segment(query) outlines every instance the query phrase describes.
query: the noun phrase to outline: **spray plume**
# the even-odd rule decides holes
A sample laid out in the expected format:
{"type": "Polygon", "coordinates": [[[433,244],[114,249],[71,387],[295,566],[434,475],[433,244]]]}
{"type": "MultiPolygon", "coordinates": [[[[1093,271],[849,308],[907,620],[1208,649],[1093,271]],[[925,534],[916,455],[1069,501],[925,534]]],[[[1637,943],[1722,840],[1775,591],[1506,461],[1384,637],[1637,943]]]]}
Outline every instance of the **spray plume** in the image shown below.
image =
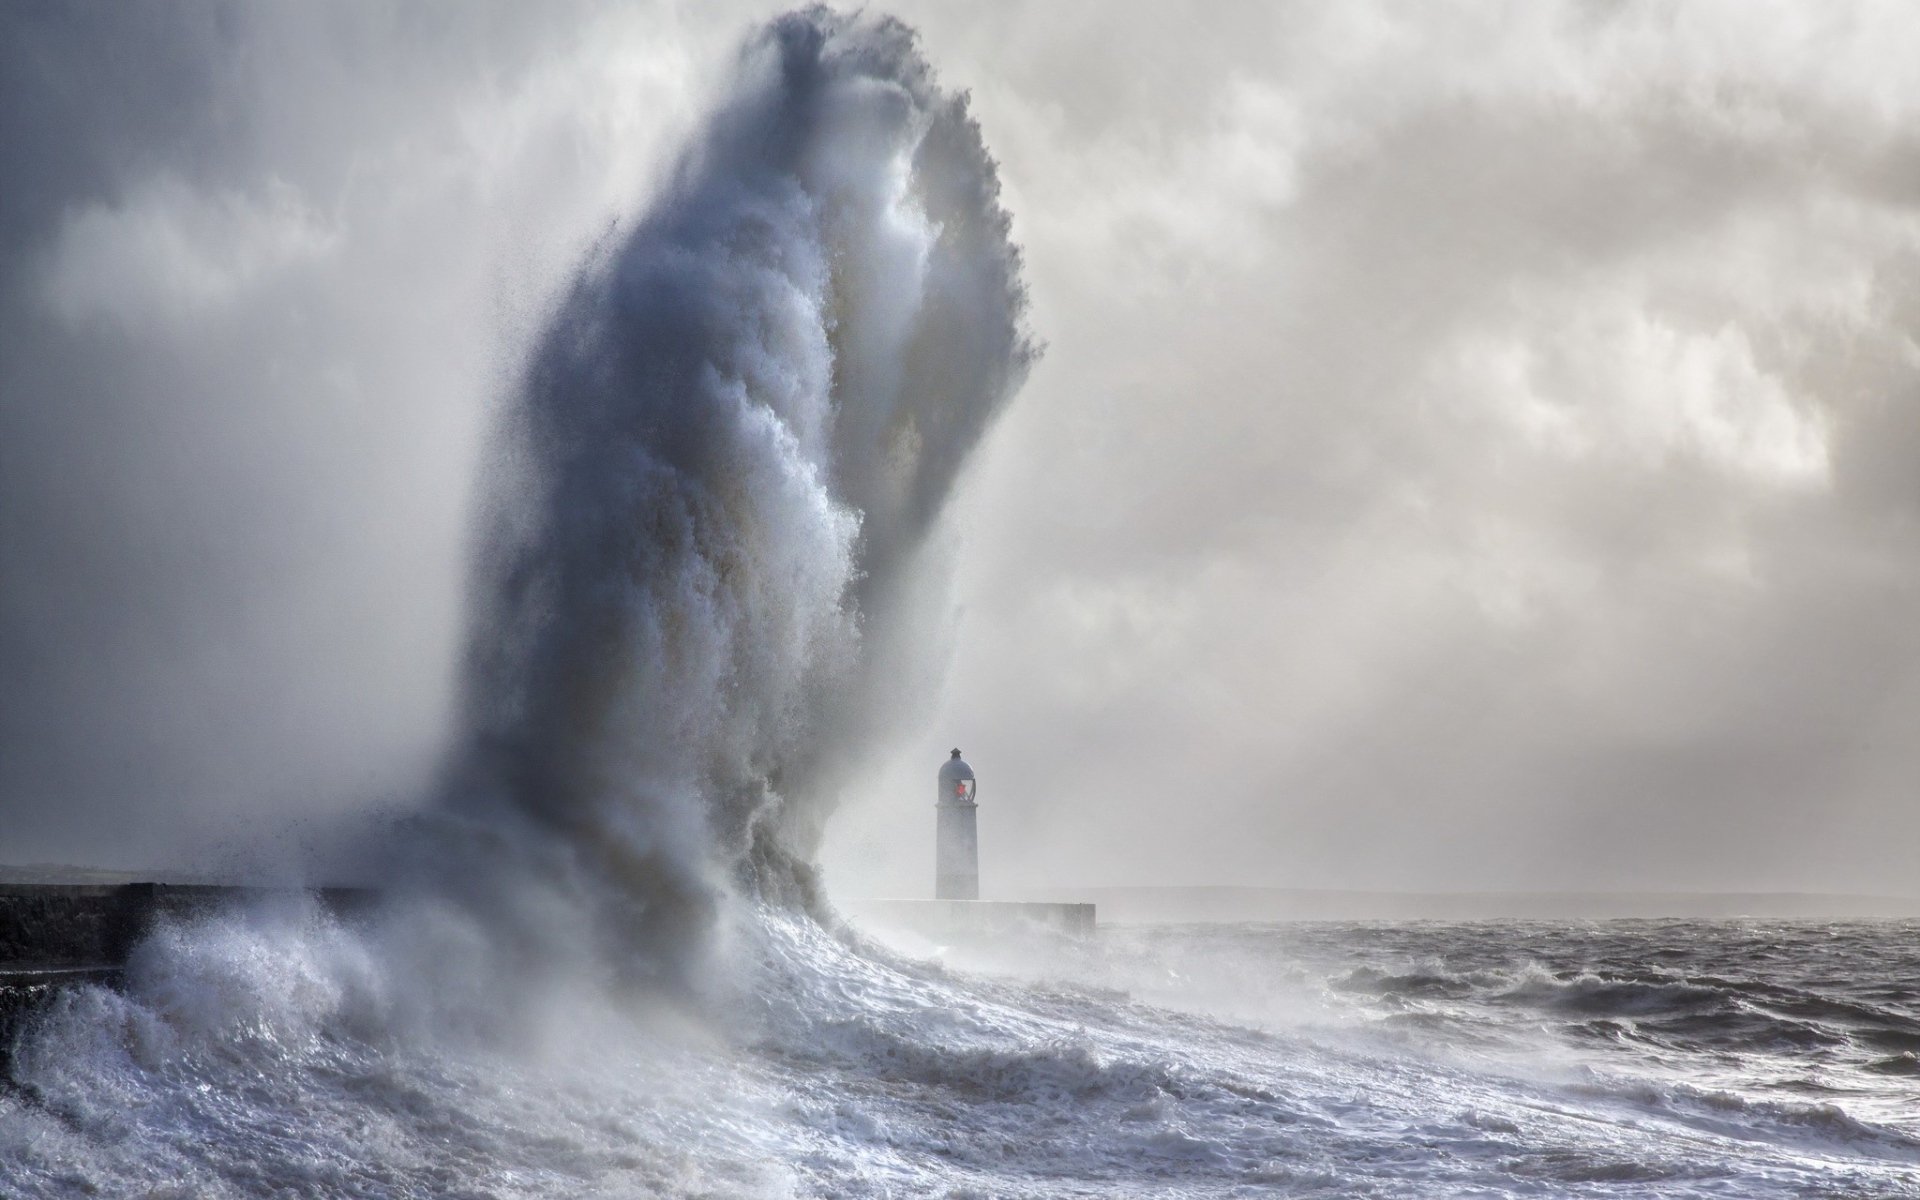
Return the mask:
{"type": "Polygon", "coordinates": [[[474,839],[524,858],[529,843],[593,897],[601,927],[656,953],[696,939],[720,893],[736,886],[766,899],[806,898],[811,835],[830,806],[827,762],[849,756],[875,678],[869,651],[901,619],[905,577],[969,453],[1020,383],[1037,350],[1022,329],[1026,300],[993,165],[961,95],[940,89],[904,24],[811,10],[778,18],[747,43],[733,91],[686,154],[651,211],[590,257],[536,349],[502,439],[467,664],[465,735],[449,787],[448,813],[474,839]]]}

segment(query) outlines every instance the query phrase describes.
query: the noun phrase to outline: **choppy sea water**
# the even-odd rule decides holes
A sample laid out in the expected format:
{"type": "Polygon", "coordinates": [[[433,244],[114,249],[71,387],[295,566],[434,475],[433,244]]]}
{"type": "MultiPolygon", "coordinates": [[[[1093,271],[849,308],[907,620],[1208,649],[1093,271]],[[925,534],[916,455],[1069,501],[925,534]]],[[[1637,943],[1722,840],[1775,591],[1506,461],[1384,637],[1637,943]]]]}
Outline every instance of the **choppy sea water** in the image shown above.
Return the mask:
{"type": "Polygon", "coordinates": [[[0,1107],[0,1194],[11,1196],[1189,1196],[1920,1197],[1920,924],[1714,922],[1313,924],[1110,928],[1086,943],[1037,940],[981,952],[920,945],[924,958],[767,911],[742,921],[726,951],[739,967],[698,997],[638,994],[585,975],[541,985],[464,977],[426,963],[410,977],[392,931],[347,930],[310,911],[237,914],[164,933],[144,950],[123,989],[75,988],[22,1035],[0,1107]]]}

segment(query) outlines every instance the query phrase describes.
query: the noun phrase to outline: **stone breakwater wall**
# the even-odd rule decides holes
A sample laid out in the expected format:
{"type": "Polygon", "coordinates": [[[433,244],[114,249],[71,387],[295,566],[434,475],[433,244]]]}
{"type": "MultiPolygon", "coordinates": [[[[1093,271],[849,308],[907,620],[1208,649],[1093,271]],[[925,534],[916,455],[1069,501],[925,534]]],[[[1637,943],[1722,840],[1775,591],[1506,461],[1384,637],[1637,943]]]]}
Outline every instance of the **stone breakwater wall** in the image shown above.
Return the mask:
{"type": "MultiPolygon", "coordinates": [[[[130,952],[158,919],[207,912],[226,904],[262,897],[286,889],[201,883],[127,882],[118,883],[0,882],[0,1072],[5,1072],[19,1026],[62,987],[82,982],[115,983],[130,952]]],[[[328,907],[343,914],[368,905],[375,894],[370,889],[324,888],[315,890],[328,907]]]]}

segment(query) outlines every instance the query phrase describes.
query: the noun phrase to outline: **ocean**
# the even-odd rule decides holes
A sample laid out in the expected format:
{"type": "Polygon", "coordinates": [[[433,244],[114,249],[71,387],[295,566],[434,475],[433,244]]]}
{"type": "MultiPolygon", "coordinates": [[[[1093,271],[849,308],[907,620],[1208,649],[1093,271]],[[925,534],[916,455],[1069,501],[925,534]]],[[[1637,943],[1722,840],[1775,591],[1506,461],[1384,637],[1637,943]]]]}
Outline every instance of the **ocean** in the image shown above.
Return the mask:
{"type": "Polygon", "coordinates": [[[444,943],[446,914],[427,902],[347,929],[311,906],[282,902],[166,929],[141,949],[122,988],[73,988],[23,1031],[0,1105],[0,1194],[22,1197],[572,1197],[693,1196],[1920,1197],[1920,924],[1705,921],[1371,923],[1108,927],[1084,942],[1038,935],[988,947],[886,946],[857,931],[762,907],[742,912],[697,992],[677,994],[574,972],[536,980],[490,979],[448,956],[410,957],[409,947],[444,943]]]}

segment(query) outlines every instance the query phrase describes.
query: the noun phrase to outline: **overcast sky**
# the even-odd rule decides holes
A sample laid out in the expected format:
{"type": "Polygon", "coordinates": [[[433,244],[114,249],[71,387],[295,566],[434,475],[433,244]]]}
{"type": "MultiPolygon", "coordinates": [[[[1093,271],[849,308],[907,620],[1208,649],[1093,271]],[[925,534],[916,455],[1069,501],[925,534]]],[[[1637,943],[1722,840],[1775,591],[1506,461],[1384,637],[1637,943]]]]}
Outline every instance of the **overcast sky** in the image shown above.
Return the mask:
{"type": "MultiPolygon", "coordinates": [[[[917,737],[886,747],[834,825],[826,867],[847,890],[921,890],[931,869],[932,774],[954,744],[978,769],[986,889],[1072,884],[1215,883],[1424,888],[1777,888],[1914,893],[1920,794],[1920,18],[1907,4],[1368,4],[901,4],[945,80],[968,89],[1004,182],[1047,356],[974,465],[944,542],[959,579],[949,684],[917,737]]],[[[0,860],[186,861],[202,848],[415,801],[446,734],[482,436],[556,291],[597,235],[642,204],[763,6],[153,4],[6,9],[0,56],[0,860]]]]}

